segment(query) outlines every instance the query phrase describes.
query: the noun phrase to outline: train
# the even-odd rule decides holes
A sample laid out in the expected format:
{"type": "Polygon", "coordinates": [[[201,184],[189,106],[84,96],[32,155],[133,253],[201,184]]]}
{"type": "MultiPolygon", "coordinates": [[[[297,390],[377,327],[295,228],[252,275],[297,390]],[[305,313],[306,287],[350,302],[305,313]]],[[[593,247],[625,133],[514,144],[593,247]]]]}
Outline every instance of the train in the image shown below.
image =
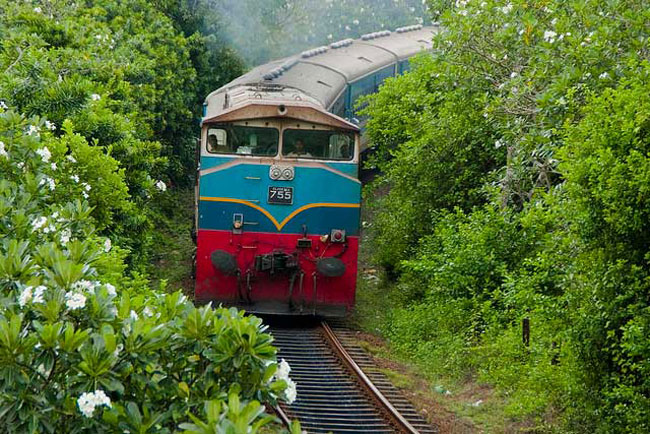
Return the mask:
{"type": "Polygon", "coordinates": [[[196,236],[195,300],[199,303],[218,303],[256,313],[288,315],[344,316],[354,307],[359,245],[361,184],[359,177],[360,160],[367,147],[362,134],[363,120],[358,114],[360,97],[377,91],[383,80],[408,71],[411,56],[431,49],[432,37],[438,28],[415,25],[363,35],[360,39],[347,39],[259,66],[208,95],[204,102],[198,153],[198,169],[194,203],[196,236]]]}

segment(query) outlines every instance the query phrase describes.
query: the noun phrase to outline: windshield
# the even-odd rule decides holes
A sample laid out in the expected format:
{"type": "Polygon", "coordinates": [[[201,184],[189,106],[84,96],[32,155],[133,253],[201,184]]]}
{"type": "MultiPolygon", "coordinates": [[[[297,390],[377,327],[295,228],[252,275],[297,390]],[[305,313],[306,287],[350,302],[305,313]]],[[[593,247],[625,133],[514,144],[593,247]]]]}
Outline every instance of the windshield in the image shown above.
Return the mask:
{"type": "Polygon", "coordinates": [[[234,154],[258,156],[276,156],[278,151],[279,131],[274,128],[253,127],[228,124],[219,126],[209,127],[207,134],[207,141],[206,148],[209,153],[220,154],[234,154]]]}
{"type": "Polygon", "coordinates": [[[341,160],[348,161],[353,159],[355,147],[354,134],[346,132],[338,131],[308,130],[288,129],[283,132],[283,155],[289,157],[335,160],[341,160]]]}

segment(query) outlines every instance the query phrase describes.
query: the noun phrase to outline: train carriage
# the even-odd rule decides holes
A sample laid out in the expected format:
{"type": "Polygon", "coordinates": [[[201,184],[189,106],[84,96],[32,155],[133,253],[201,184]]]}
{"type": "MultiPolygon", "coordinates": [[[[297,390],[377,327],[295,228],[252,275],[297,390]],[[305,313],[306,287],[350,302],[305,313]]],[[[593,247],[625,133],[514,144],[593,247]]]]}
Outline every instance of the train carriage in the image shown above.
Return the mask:
{"type": "Polygon", "coordinates": [[[393,32],[382,32],[366,35],[359,40],[345,40],[258,67],[208,96],[204,105],[196,193],[197,260],[195,295],[198,302],[214,301],[241,307],[251,312],[339,316],[344,314],[354,305],[359,237],[361,183],[358,178],[360,157],[364,147],[355,113],[355,102],[360,96],[374,92],[384,79],[402,72],[413,54],[429,48],[433,29],[413,26],[393,32]]]}

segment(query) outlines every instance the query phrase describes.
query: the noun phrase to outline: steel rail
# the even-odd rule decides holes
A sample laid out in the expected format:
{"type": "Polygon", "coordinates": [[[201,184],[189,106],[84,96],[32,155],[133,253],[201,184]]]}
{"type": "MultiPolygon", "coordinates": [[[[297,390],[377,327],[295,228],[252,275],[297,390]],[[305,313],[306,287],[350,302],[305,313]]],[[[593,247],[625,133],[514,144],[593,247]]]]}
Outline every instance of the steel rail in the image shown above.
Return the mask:
{"type": "Polygon", "coordinates": [[[392,424],[396,426],[401,432],[412,434],[417,434],[419,433],[399,412],[377,388],[344,348],[332,330],[327,323],[323,320],[321,327],[328,341],[341,360],[357,377],[360,380],[363,387],[380,406],[390,419],[392,424]]]}

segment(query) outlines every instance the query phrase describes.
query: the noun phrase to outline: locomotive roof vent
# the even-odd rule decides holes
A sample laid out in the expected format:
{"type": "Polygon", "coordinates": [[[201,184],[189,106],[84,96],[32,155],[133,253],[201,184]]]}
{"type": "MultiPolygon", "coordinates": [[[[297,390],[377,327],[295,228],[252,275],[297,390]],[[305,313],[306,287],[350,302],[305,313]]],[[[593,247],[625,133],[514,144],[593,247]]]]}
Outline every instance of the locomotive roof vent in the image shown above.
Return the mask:
{"type": "Polygon", "coordinates": [[[284,71],[287,71],[297,64],[298,60],[296,59],[291,59],[283,64],[280,68],[284,71]]]}
{"type": "Polygon", "coordinates": [[[327,52],[329,48],[326,46],[322,46],[317,48],[316,48],[302,52],[301,55],[302,58],[308,58],[327,52]]]}
{"type": "Polygon", "coordinates": [[[335,49],[343,48],[351,45],[354,41],[353,39],[349,38],[347,39],[341,40],[330,44],[330,48],[335,49]]]}
{"type": "Polygon", "coordinates": [[[420,24],[416,24],[418,25],[414,25],[397,28],[396,31],[398,33],[405,33],[422,29],[424,27],[420,24]]]}
{"type": "Polygon", "coordinates": [[[282,74],[290,69],[297,64],[298,60],[296,59],[290,59],[280,66],[271,70],[262,76],[266,80],[272,80],[281,76],[282,74]]]}
{"type": "Polygon", "coordinates": [[[391,32],[388,30],[383,30],[385,31],[380,31],[366,34],[362,35],[361,38],[363,40],[370,40],[391,35],[391,32]]]}
{"type": "Polygon", "coordinates": [[[263,76],[265,80],[271,80],[279,77],[283,74],[284,70],[281,68],[275,68],[270,71],[263,76]]]}

